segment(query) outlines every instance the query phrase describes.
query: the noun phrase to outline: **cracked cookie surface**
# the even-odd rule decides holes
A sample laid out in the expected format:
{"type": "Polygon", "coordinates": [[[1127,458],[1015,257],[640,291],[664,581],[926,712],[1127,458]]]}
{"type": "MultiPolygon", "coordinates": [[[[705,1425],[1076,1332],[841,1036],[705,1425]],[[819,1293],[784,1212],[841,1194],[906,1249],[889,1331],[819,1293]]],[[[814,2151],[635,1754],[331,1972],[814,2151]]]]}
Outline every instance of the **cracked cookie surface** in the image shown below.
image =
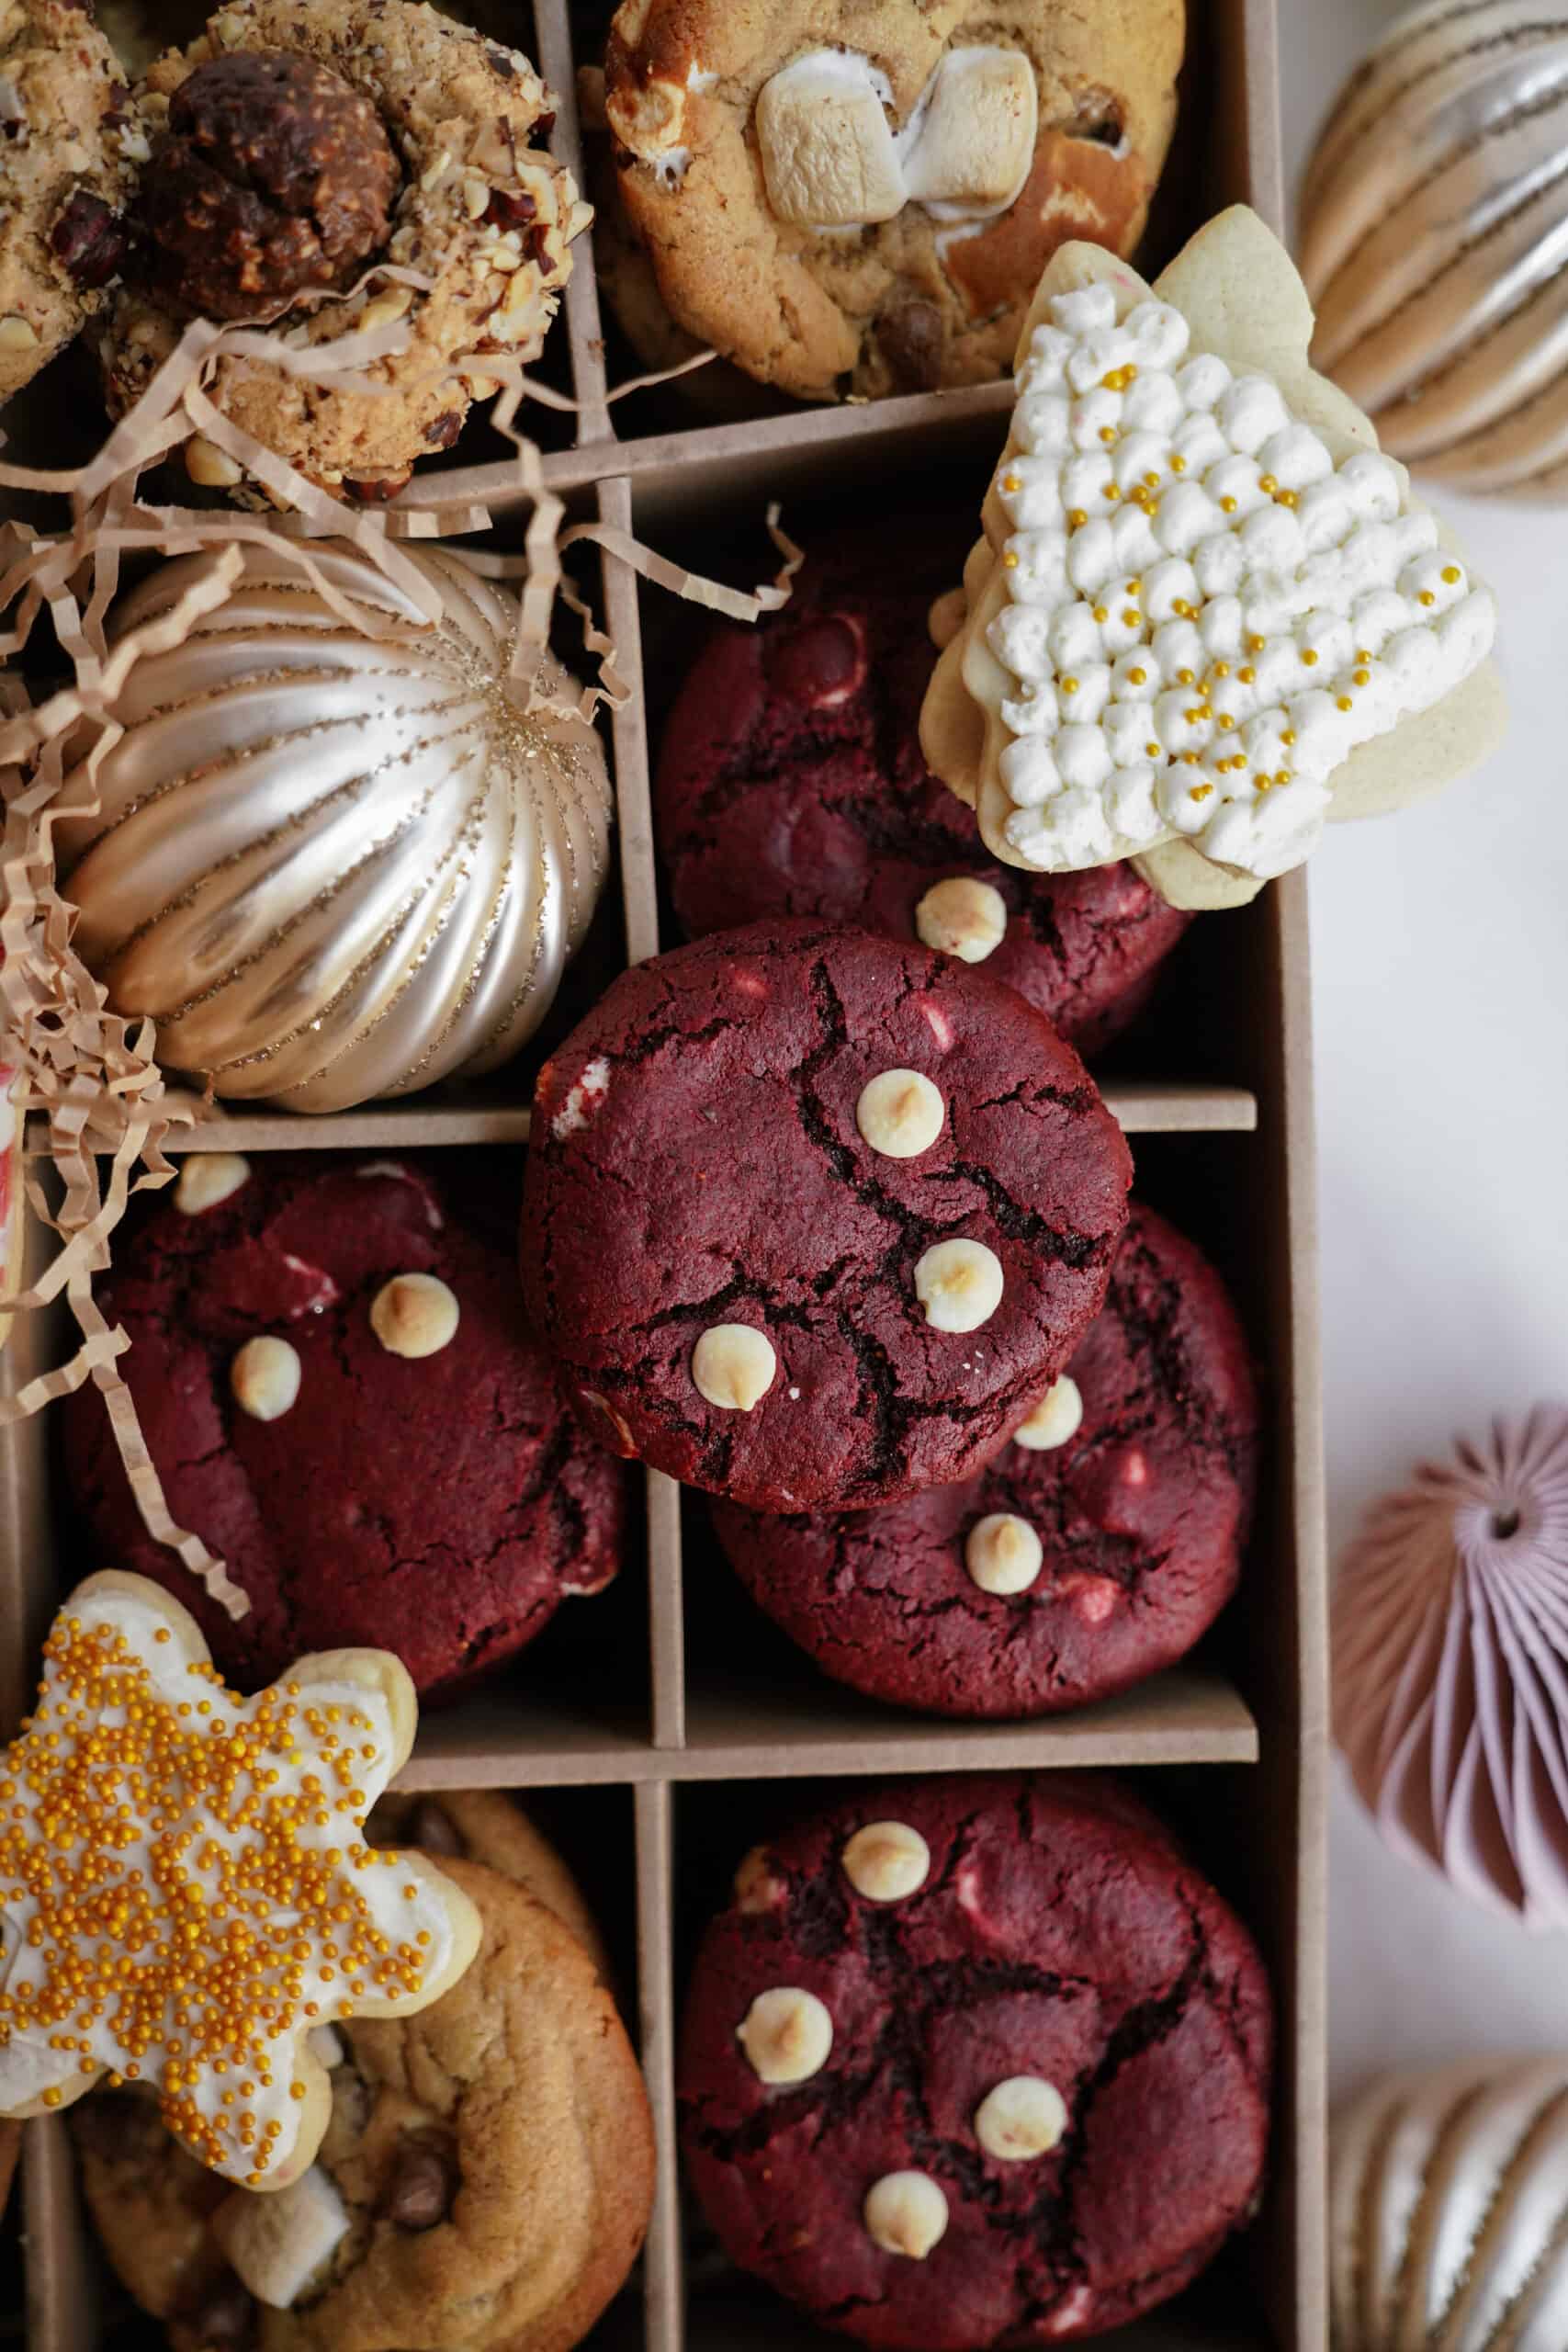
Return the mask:
{"type": "Polygon", "coordinates": [[[525,1195],[521,1261],[531,1312],[591,1425],[656,1468],[765,1510],[869,1504],[961,1477],[987,1458],[1052,1383],[1100,1307],[1124,1220],[1131,1164],[1124,1140],[1077,1057],[1017,993],[947,956],[830,925],[757,924],[658,956],[621,977],[540,1075],[525,1195]],[[894,1076],[920,1116],[941,1114],[917,1152],[894,1147],[864,1099],[873,1080],[894,1076]]]}
{"type": "Polygon", "coordinates": [[[1245,1337],[1222,1282],[1196,1248],[1158,1216],[1134,1201],[1104,1306],[1071,1360],[1066,1419],[1081,1404],[1081,1419],[1058,1444],[1009,1442],[976,1476],[877,1511],[819,1516],[761,1514],[716,1502],[713,1521],[728,1556],[754,1599],[829,1675],[894,1703],[964,1717],[1014,1717],[1058,1712],[1120,1690],[1187,1654],[1234,1592],[1249,1521],[1257,1458],[1257,1406],[1245,1337]],[[1021,1523],[1040,1544],[1030,1582],[987,1575],[987,1543],[998,1519],[1021,1523]]]}
{"type": "MultiPolygon", "coordinates": [[[[1010,369],[1021,317],[1045,262],[1065,238],[1087,237],[1124,254],[1135,248],[1172,135],[1186,13],[1181,0],[1102,0],[1093,11],[1051,0],[626,0],[615,15],[605,58],[605,99],[624,210],[674,322],[757,378],[808,400],[914,392],[995,378],[1010,369]],[[987,69],[1021,74],[1021,114],[987,112],[983,95],[987,69]],[[773,98],[798,68],[827,61],[829,81],[779,112],[773,98]],[[944,153],[922,175],[910,146],[942,117],[944,153]],[[990,186],[987,166],[1019,135],[1023,142],[1003,185],[990,186]],[[944,105],[938,76],[959,60],[944,105]]],[[[623,319],[633,338],[647,306],[632,294],[623,319]]]]}
{"type": "Polygon", "coordinates": [[[79,1392],[63,1412],[67,1478],[100,1558],[159,1579],[193,1611],[226,1673],[254,1690],[300,1651],[366,1641],[396,1651],[425,1697],[450,1695],[513,1656],[543,1629],[563,1597],[601,1589],[619,1566],[626,1474],[572,1419],[523,1310],[491,1172],[409,1158],[303,1155],[191,1156],[177,1183],[127,1238],[97,1295],[107,1316],[132,1336],[123,1367],[174,1517],[203,1536],[252,1600],[250,1614],[234,1623],[142,1526],[96,1390],[79,1392]],[[237,1366],[297,1372],[294,1400],[270,1419],[254,1410],[286,1395],[236,1396],[237,1366]],[[456,1322],[446,1340],[423,1354],[419,1317],[427,1305],[456,1322]],[[399,1312],[371,1311],[393,1284],[399,1312]]]}
{"type": "Polygon", "coordinates": [[[660,849],[677,913],[689,936],[770,917],[820,917],[914,942],[928,894],[955,877],[980,883],[999,898],[1005,930],[976,942],[987,975],[1015,987],[1081,1052],[1093,1055],[1140,1012],[1188,922],[1125,864],[1055,876],[1030,876],[990,856],[973,814],[926,766],[919,741],[919,709],[937,659],[926,629],[926,605],[962,569],[962,548],[948,552],[914,535],[889,556],[885,536],[862,530],[815,551],[786,608],[755,627],[716,626],[684,682],[665,727],[655,790],[660,849]]]}
{"type": "Polygon", "coordinates": [[[685,2152],[696,2194],[731,2256],[829,2325],[874,2345],[941,2352],[1059,2341],[1117,2326],[1181,2290],[1257,2206],[1267,2140],[1272,2028],[1268,1984],[1251,1936],[1150,1813],[1111,1781],[1059,1773],[906,1781],[853,1792],[746,1859],[733,1902],[708,1928],[689,1983],[677,2081],[685,2152]],[[759,2074],[755,2003],[779,1990],[822,2006],[829,2026],[772,2087],[759,2074]]]}
{"type": "Polygon", "coordinates": [[[480,1864],[442,1854],[442,1865],[478,1904],[485,1929],[478,1956],[454,1991],[413,2018],[379,2022],[355,2018],[336,2028],[333,2116],[317,2161],[345,2209],[348,2230],[290,2309],[259,2304],[227,2264],[212,2221],[223,2190],[168,2136],[151,2100],[132,2091],[102,2092],[72,2111],[88,2209],[115,2267],[139,2303],[167,2323],[173,2352],[378,2352],[394,2342],[454,2352],[562,2352],[579,2342],[625,2280],[645,2233],[655,2175],[651,2128],[638,2064],[589,1952],[539,1901],[480,1864]]]}

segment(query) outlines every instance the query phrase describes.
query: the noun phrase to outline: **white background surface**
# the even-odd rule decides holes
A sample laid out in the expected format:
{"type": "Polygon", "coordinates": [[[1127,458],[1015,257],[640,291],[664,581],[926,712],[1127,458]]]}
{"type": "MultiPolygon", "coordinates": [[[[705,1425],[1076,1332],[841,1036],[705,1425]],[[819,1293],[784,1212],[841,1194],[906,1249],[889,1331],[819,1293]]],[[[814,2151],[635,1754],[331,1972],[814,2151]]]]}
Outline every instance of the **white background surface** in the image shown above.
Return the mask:
{"type": "MultiPolygon", "coordinates": [[[[1396,820],[1330,830],[1310,869],[1321,1184],[1330,1548],[1337,1555],[1368,1498],[1402,1479],[1411,1461],[1540,1396],[1568,1396],[1568,512],[1444,497],[1470,559],[1498,592],[1513,724],[1506,745],[1484,771],[1396,820]]],[[[1490,1917],[1382,1844],[1336,1769],[1330,1955],[1334,2086],[1337,2092],[1378,2067],[1483,2049],[1568,2044],[1568,1936],[1535,1937],[1490,1917]]],[[[1280,0],[1286,160],[1292,196],[1318,122],[1353,63],[1396,13],[1393,0],[1280,0]]]]}

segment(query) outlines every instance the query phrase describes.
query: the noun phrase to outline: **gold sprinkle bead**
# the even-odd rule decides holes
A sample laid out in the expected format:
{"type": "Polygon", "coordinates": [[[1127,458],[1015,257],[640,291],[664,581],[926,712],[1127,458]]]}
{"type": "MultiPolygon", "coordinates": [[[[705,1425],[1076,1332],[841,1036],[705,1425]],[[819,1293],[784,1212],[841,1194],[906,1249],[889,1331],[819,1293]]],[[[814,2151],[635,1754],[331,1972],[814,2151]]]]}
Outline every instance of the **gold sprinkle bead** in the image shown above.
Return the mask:
{"type": "Polygon", "coordinates": [[[1435,605],[1437,600],[1433,592],[1424,591],[1419,594],[1417,600],[1422,606],[1429,608],[1435,605]]]}
{"type": "Polygon", "coordinates": [[[1287,509],[1295,509],[1299,503],[1299,495],[1295,491],[1287,489],[1280,492],[1277,503],[1287,509]]]}
{"type": "Polygon", "coordinates": [[[1122,610],[1121,617],[1124,625],[1130,628],[1136,628],[1140,622],[1140,616],[1135,609],[1129,607],[1122,610]]]}
{"type": "Polygon", "coordinates": [[[1020,559],[1016,551],[1010,548],[1004,550],[1002,560],[1005,568],[1015,569],[1019,566],[1020,559]]]}
{"type": "Polygon", "coordinates": [[[1266,495],[1272,496],[1277,492],[1279,486],[1277,480],[1272,474],[1262,474],[1259,478],[1258,487],[1266,495]]]}
{"type": "Polygon", "coordinates": [[[1020,491],[1023,485],[1021,478],[1015,473],[1010,473],[1004,478],[1002,486],[1004,491],[1010,493],[1020,491]]]}
{"type": "Polygon", "coordinates": [[[1146,682],[1146,672],[1143,667],[1139,666],[1130,670],[1127,674],[1129,683],[1136,686],[1141,685],[1146,682]]]}
{"type": "Polygon", "coordinates": [[[1162,747],[1157,741],[1150,741],[1145,743],[1145,753],[1151,759],[1156,759],[1161,756],[1162,747]]]}
{"type": "Polygon", "coordinates": [[[1222,730],[1228,730],[1234,729],[1235,721],[1230,714],[1221,713],[1218,718],[1217,724],[1222,730]]]}
{"type": "Polygon", "coordinates": [[[1282,730],[1280,741],[1287,747],[1293,746],[1297,740],[1295,731],[1292,729],[1282,730]]]}
{"type": "Polygon", "coordinates": [[[1206,782],[1192,787],[1190,797],[1194,801],[1201,801],[1212,796],[1213,786],[1206,782]]]}
{"type": "Polygon", "coordinates": [[[1172,472],[1179,475],[1183,474],[1188,469],[1188,462],[1184,457],[1178,454],[1172,456],[1169,462],[1172,472]]]}
{"type": "Polygon", "coordinates": [[[1067,517],[1069,527],[1074,530],[1083,527],[1089,519],[1086,510],[1075,509],[1069,511],[1067,517]]]}
{"type": "Polygon", "coordinates": [[[1254,683],[1256,678],[1256,671],[1249,665],[1241,668],[1237,673],[1239,682],[1245,684],[1250,684],[1254,683]]]}
{"type": "Polygon", "coordinates": [[[1077,678],[1073,676],[1064,676],[1060,682],[1063,692],[1069,695],[1078,692],[1079,683],[1077,678]]]}
{"type": "Polygon", "coordinates": [[[1120,437],[1117,428],[1108,425],[1100,429],[1099,436],[1102,442],[1108,446],[1114,444],[1120,437]]]}
{"type": "Polygon", "coordinates": [[[1158,489],[1160,481],[1160,477],[1157,471],[1150,470],[1144,477],[1144,482],[1150,490],[1158,489]]]}
{"type": "Polygon", "coordinates": [[[1113,502],[1120,499],[1121,493],[1120,487],[1112,481],[1107,484],[1103,493],[1106,499],[1113,502]]]}
{"type": "Polygon", "coordinates": [[[1461,568],[1450,564],[1443,569],[1440,576],[1445,584],[1459,585],[1463,577],[1461,568]]]}
{"type": "Polygon", "coordinates": [[[1223,661],[1214,662],[1213,675],[1221,678],[1228,677],[1230,673],[1230,665],[1223,661]]]}
{"type": "Polygon", "coordinates": [[[1352,673],[1352,683],[1359,687],[1363,687],[1371,683],[1371,673],[1366,668],[1359,668],[1352,673]]]}
{"type": "Polygon", "coordinates": [[[1371,662],[1374,657],[1370,650],[1358,649],[1355,658],[1357,662],[1364,664],[1371,662]]]}
{"type": "Polygon", "coordinates": [[[1266,650],[1267,641],[1265,638],[1257,634],[1248,639],[1248,650],[1254,653],[1260,653],[1266,650]]]}
{"type": "Polygon", "coordinates": [[[1099,624],[1104,624],[1110,617],[1108,609],[1101,605],[1097,605],[1092,608],[1092,618],[1099,624]]]}
{"type": "Polygon", "coordinates": [[[1308,648],[1301,654],[1301,659],[1304,666],[1312,667],[1317,665],[1320,657],[1317,651],[1308,648]]]}
{"type": "Polygon", "coordinates": [[[1348,712],[1353,708],[1353,699],[1348,694],[1337,697],[1337,706],[1341,711],[1348,712]]]}
{"type": "Polygon", "coordinates": [[[1192,685],[1195,682],[1195,673],[1189,668],[1184,668],[1178,671],[1176,677],[1176,683],[1182,685],[1192,685]]]}
{"type": "Polygon", "coordinates": [[[1222,497],[1219,503],[1223,513],[1229,514],[1236,511],[1238,503],[1234,495],[1226,494],[1222,497]]]}

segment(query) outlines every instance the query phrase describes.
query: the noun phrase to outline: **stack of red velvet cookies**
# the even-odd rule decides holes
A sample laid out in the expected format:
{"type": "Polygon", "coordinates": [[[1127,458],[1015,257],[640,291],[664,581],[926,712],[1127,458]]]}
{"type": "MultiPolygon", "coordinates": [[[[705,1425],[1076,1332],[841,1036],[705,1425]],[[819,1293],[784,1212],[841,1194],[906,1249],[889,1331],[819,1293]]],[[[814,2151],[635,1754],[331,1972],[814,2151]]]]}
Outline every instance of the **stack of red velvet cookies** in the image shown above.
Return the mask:
{"type": "MultiPolygon", "coordinates": [[[[820,1671],[879,1701],[945,1717],[1027,1719],[1101,1701],[1187,1655],[1236,1588],[1255,1481],[1258,1420],[1246,1340],[1220,1276],[1189,1238],[1130,1192],[1131,1154],[1085,1063],[1140,1016],[1186,923],[1126,867],[1042,878],[998,865],[918,750],[931,588],[953,570],[947,548],[872,584],[848,550],[818,554],[785,611],[756,630],[716,630],[672,703],[657,788],[666,879],[690,943],[623,974],[553,1056],[537,1084],[515,1277],[516,1167],[402,1158],[201,1155],[118,1250],[103,1306],[134,1339],[127,1373],[173,1514],[221,1554],[252,1606],[238,1625],[209,1606],[202,1623],[226,1671],[253,1688],[300,1650],[370,1641],[396,1649],[429,1701],[514,1662],[568,1597],[599,1592],[620,1564],[629,1459],[708,1492],[717,1542],[745,1589],[820,1671]]],[[[1097,2334],[1178,2291],[1256,2208],[1268,2132],[1270,2007],[1248,1934],[1153,1815],[1111,1783],[1062,1775],[914,1781],[835,1793],[747,1858],[696,1958],[679,2079],[694,2187],[729,2256],[828,2324],[870,2342],[934,2352],[1097,2334]]],[[[102,1416],[80,1399],[66,1425],[71,1487],[102,1555],[192,1591],[176,1562],[147,1536],[102,1416]]]]}

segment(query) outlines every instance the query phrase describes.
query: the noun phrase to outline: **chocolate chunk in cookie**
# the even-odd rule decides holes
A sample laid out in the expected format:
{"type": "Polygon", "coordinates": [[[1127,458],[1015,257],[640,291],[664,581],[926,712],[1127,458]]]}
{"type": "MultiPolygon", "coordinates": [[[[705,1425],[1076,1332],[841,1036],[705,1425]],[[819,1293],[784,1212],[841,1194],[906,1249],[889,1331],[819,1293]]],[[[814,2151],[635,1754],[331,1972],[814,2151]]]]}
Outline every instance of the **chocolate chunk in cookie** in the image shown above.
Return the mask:
{"type": "Polygon", "coordinates": [[[275,317],[302,292],[339,288],[384,244],[400,172],[389,139],[370,99],[316,59],[286,52],[235,51],[199,65],[170,98],[168,131],[159,140],[142,184],[142,214],[150,243],[150,280],[161,298],[185,312],[219,318],[275,317]]]}

